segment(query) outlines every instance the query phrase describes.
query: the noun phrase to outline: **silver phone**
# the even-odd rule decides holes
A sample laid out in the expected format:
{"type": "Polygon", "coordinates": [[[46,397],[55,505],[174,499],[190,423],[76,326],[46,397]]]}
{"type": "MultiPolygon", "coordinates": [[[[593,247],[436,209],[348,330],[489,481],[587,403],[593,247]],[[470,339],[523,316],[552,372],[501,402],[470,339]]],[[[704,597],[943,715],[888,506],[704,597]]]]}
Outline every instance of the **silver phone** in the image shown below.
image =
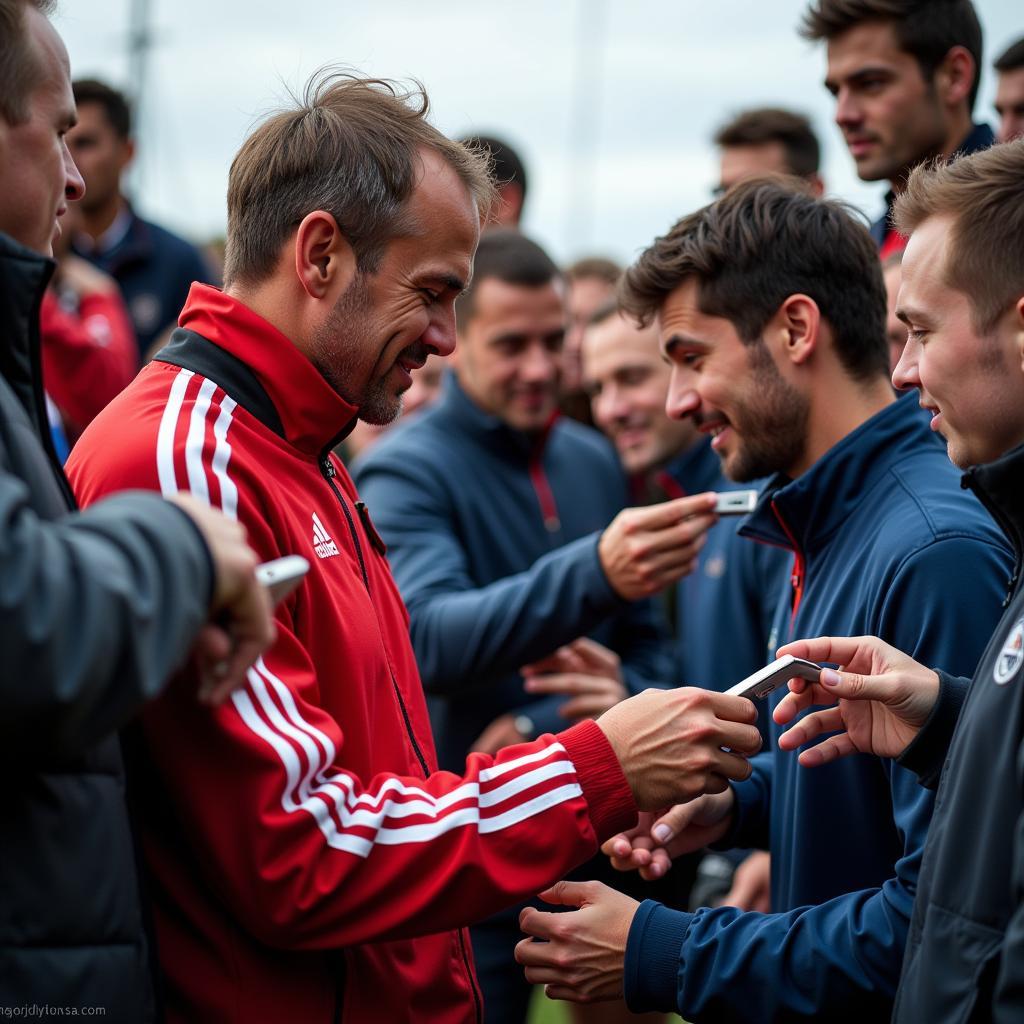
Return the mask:
{"type": "Polygon", "coordinates": [[[746,515],[753,511],[757,504],[759,492],[755,489],[724,492],[716,492],[716,505],[714,511],[718,516],[735,516],[746,515]]]}
{"type": "Polygon", "coordinates": [[[286,597],[296,588],[310,568],[310,563],[303,556],[289,555],[263,563],[257,566],[255,571],[258,582],[267,588],[272,604],[276,605],[286,597]]]}
{"type": "Polygon", "coordinates": [[[787,655],[776,660],[738,683],[725,692],[730,695],[747,697],[751,699],[761,699],[787,683],[790,678],[799,678],[813,682],[818,682],[822,666],[810,661],[787,655]]]}

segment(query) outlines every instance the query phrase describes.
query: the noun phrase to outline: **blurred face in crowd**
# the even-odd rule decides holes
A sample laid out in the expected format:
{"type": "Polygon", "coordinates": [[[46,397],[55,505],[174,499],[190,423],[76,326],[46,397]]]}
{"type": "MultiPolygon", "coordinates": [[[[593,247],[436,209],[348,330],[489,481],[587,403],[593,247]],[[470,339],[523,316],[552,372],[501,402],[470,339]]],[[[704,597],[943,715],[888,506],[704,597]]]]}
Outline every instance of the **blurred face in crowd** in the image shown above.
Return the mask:
{"type": "Polygon", "coordinates": [[[690,420],[669,419],[665,409],[672,369],[662,360],[658,345],[657,325],[641,328],[624,316],[613,314],[600,323],[587,328],[583,341],[583,384],[590,396],[594,423],[614,442],[627,475],[639,475],[661,468],[697,440],[696,429],[690,420]]]}
{"type": "Polygon", "coordinates": [[[886,288],[887,298],[886,333],[890,356],[890,367],[893,372],[900,359],[907,340],[907,328],[897,315],[897,302],[902,276],[901,266],[897,263],[884,268],[883,275],[886,288]]]}
{"type": "Polygon", "coordinates": [[[579,277],[569,281],[566,302],[568,310],[569,323],[566,336],[563,383],[564,390],[568,392],[578,391],[581,387],[580,350],[584,331],[591,317],[614,297],[616,286],[599,277],[579,277]]]}
{"type": "Polygon", "coordinates": [[[706,315],[699,308],[699,281],[690,276],[666,297],[659,314],[660,347],[672,366],[666,412],[675,419],[690,419],[701,433],[709,434],[726,474],[735,481],[749,481],[781,471],[795,475],[805,453],[810,401],[784,379],[764,341],[746,346],[729,319],[706,315]]]}
{"type": "Polygon", "coordinates": [[[24,14],[28,43],[34,51],[40,71],[28,98],[25,120],[13,126],[0,117],[0,229],[21,244],[42,255],[51,255],[53,243],[61,234],[60,219],[66,211],[68,202],[82,198],[84,185],[66,145],[66,134],[75,122],[75,108],[70,83],[68,56],[60,38],[44,16],[31,7],[25,5],[24,14]]]}
{"type": "Polygon", "coordinates": [[[960,467],[991,461],[1024,440],[1024,281],[1020,297],[988,333],[979,333],[972,319],[972,304],[967,294],[946,284],[946,268],[951,257],[950,239],[953,223],[950,217],[932,217],[922,223],[913,233],[904,254],[902,282],[898,302],[899,315],[909,331],[906,347],[892,379],[897,388],[918,387],[921,406],[932,414],[931,428],[944,436],[950,460],[960,467]]]}
{"type": "Polygon", "coordinates": [[[1000,119],[997,137],[999,142],[1007,142],[1024,134],[1024,67],[998,73],[998,80],[995,107],[1000,119]]]}
{"type": "Polygon", "coordinates": [[[413,372],[423,367],[431,354],[450,355],[455,345],[454,301],[468,283],[481,227],[476,203],[455,171],[437,154],[426,150],[421,156],[423,173],[407,204],[408,232],[389,242],[375,271],[358,273],[325,322],[310,339],[308,356],[340,396],[359,409],[360,418],[371,423],[390,423],[402,410],[402,396],[413,384],[413,372]]]}
{"type": "Polygon", "coordinates": [[[517,430],[535,432],[543,430],[556,410],[559,394],[565,333],[565,309],[558,285],[554,281],[538,287],[524,287],[489,277],[475,285],[472,314],[460,328],[455,368],[461,386],[475,404],[517,430]]]}
{"type": "Polygon", "coordinates": [[[83,210],[104,209],[120,194],[120,178],[133,156],[133,143],[129,140],[120,138],[109,121],[102,105],[94,102],[85,102],[78,109],[78,123],[68,136],[68,145],[86,183],[87,197],[83,202],[83,210]]]}
{"type": "Polygon", "coordinates": [[[899,48],[893,24],[885,21],[871,21],[857,25],[829,41],[826,86],[836,100],[835,120],[842,132],[861,179],[897,181],[922,159],[943,149],[948,131],[945,113],[933,84],[926,80],[916,59],[899,48]]]}

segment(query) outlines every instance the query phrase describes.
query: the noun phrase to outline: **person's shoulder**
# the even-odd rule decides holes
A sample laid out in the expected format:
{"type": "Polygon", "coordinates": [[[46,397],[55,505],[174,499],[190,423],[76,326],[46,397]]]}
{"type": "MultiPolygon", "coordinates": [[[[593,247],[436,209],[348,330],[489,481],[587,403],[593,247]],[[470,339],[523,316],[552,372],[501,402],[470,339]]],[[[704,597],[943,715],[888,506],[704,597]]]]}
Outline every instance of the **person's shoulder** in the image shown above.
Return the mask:
{"type": "Polygon", "coordinates": [[[159,489],[159,473],[157,449],[168,400],[179,368],[155,363],[144,367],[140,374],[93,419],[73,448],[65,468],[79,501],[85,505],[106,494],[125,489],[159,489]]]}
{"type": "Polygon", "coordinates": [[[1004,546],[1002,535],[993,520],[975,496],[961,486],[961,471],[953,465],[939,446],[925,448],[893,466],[890,473],[892,510],[902,509],[906,515],[920,523],[923,540],[957,536],[972,537],[985,542],[1004,546]]]}
{"type": "Polygon", "coordinates": [[[430,465],[443,462],[450,451],[451,434],[447,435],[448,441],[444,441],[445,435],[442,422],[438,419],[436,407],[431,407],[404,421],[400,420],[354,460],[351,467],[352,474],[357,483],[369,473],[384,470],[396,465],[430,465]]]}
{"type": "Polygon", "coordinates": [[[587,460],[588,464],[594,465],[621,473],[621,467],[615,448],[605,435],[596,429],[580,423],[568,417],[563,416],[559,418],[552,430],[551,444],[555,445],[561,455],[587,460]]]}

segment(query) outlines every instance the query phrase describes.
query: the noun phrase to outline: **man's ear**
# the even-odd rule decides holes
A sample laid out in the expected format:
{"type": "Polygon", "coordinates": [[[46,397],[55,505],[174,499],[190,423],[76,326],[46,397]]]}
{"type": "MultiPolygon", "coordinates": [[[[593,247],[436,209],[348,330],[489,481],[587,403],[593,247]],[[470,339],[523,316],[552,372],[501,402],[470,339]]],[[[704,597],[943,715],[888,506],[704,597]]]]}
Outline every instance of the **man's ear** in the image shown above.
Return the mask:
{"type": "Polygon", "coordinates": [[[804,365],[815,351],[819,343],[821,320],[820,311],[815,300],[804,294],[795,294],[789,296],[781,305],[766,327],[765,336],[774,340],[780,357],[795,366],[804,365]]]}
{"type": "Polygon", "coordinates": [[[941,98],[947,106],[955,106],[968,99],[978,73],[977,65],[974,58],[966,48],[958,45],[949,50],[936,70],[933,80],[941,98]]]}
{"type": "Polygon", "coordinates": [[[296,275],[308,296],[315,299],[326,299],[342,295],[356,276],[357,269],[355,253],[340,229],[333,215],[323,210],[317,210],[306,215],[299,224],[295,235],[294,250],[296,275]]]}

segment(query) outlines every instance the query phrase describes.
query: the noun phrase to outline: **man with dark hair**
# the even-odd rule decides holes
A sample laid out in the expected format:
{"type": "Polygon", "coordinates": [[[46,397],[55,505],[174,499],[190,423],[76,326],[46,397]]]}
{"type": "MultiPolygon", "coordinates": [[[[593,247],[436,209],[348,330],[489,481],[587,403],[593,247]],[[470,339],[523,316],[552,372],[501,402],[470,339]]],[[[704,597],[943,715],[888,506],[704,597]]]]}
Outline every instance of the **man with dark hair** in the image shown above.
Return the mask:
{"type": "Polygon", "coordinates": [[[511,144],[499,137],[481,135],[464,137],[461,141],[464,145],[488,154],[491,161],[491,171],[497,187],[497,200],[492,206],[490,213],[490,223],[497,227],[518,227],[521,223],[528,187],[528,179],[526,167],[521,157],[511,144]]]}
{"type": "MultiPolygon", "coordinates": [[[[724,491],[741,487],[724,475],[719,460],[692,420],[668,417],[665,409],[671,373],[659,350],[657,325],[640,325],[614,303],[595,313],[583,337],[583,382],[592,404],[594,423],[614,442],[635,496],[660,501],[709,490],[724,491]]],[[[710,529],[694,570],[663,594],[674,630],[678,681],[723,691],[761,667],[771,656],[769,645],[775,606],[789,575],[791,559],[779,548],[749,542],[737,533],[737,520],[725,518],[710,529]]],[[[755,851],[732,876],[740,855],[711,854],[702,865],[688,905],[701,898],[749,909],[768,909],[768,854],[755,851]]],[[[686,880],[676,888],[686,891],[686,880]]]]}
{"type": "MultiPolygon", "coordinates": [[[[355,465],[356,478],[389,550],[389,559],[410,614],[410,632],[427,693],[442,767],[459,766],[471,750],[493,753],[501,747],[561,728],[566,721],[594,717],[645,687],[674,681],[669,646],[646,597],[690,570],[711,520],[707,494],[619,514],[627,500],[625,481],[607,442],[592,430],[556,417],[565,314],[558,268],[538,245],[513,230],[485,233],[477,252],[472,285],[457,306],[459,348],[442,400],[406,428],[399,427],[355,465]],[[649,584],[635,585],[629,544],[642,538],[657,554],[649,584]],[[530,671],[526,688],[521,670],[550,656],[565,644],[572,647],[530,671]],[[549,687],[560,687],[570,673],[573,692],[546,693],[549,687]]],[[[518,933],[514,911],[472,929],[475,956],[491,1020],[522,1022],[530,993],[511,959],[518,933]]]]}
{"type": "Polygon", "coordinates": [[[892,204],[914,166],[931,158],[975,151],[993,144],[993,134],[987,125],[971,123],[982,61],[982,30],[971,0],[813,0],[804,17],[801,33],[806,39],[827,41],[828,67],[825,84],[836,100],[835,121],[841,129],[862,181],[889,181],[885,212],[870,229],[883,257],[904,247],[906,239],[890,226],[892,204]]]}
{"type": "MultiPolygon", "coordinates": [[[[6,1011],[47,1003],[69,1013],[93,1011],[118,1024],[153,1020],[152,991],[117,731],[162,690],[192,648],[203,664],[207,697],[222,701],[243,679],[246,668],[271,639],[270,611],[253,574],[255,559],[240,527],[188,498],[170,504],[151,495],[125,494],[78,514],[49,438],[40,374],[39,307],[54,265],[50,257],[68,203],[79,200],[84,186],[63,139],[75,119],[66,50],[46,17],[51,5],[30,0],[0,0],[0,586],[0,756],[6,776],[0,816],[0,1008],[6,1011]]],[[[196,690],[179,682],[170,688],[203,719],[213,713],[196,699],[196,690]]]]}
{"type": "Polygon", "coordinates": [[[157,224],[141,219],[124,196],[122,178],[135,154],[129,105],[124,95],[102,82],[85,78],[72,83],[79,121],[68,134],[68,146],[85,179],[86,191],[82,201],[82,230],[73,241],[76,251],[117,280],[134,323],[140,359],[146,359],[155,341],[175,322],[193,281],[210,282],[210,272],[200,254],[191,244],[157,224]]]}
{"type": "Polygon", "coordinates": [[[1024,38],[1021,38],[1007,48],[996,60],[993,65],[998,74],[995,108],[1000,119],[1000,123],[997,137],[1000,142],[1010,141],[1024,134],[1024,38]]]}
{"type": "MultiPolygon", "coordinates": [[[[912,404],[896,400],[889,383],[883,276],[870,235],[842,206],[789,190],[781,183],[753,181],[736,186],[715,204],[685,218],[649,248],[626,273],[623,305],[636,315],[658,318],[662,350],[673,365],[668,412],[692,418],[712,440],[728,476],[740,480],[776,473],[742,531],[751,538],[789,548],[794,554],[793,584],[775,612],[776,640],[833,631],[832,623],[897,639],[930,663],[974,666],[999,611],[1008,565],[1007,552],[978,502],[962,492],[947,459],[912,404]]],[[[848,760],[816,774],[800,771],[795,756],[774,749],[756,758],[751,780],[679,807],[604,846],[624,866],[667,865],[670,856],[708,844],[769,847],[773,855],[770,916],[712,907],[685,914],[588,885],[556,887],[553,901],[585,908],[567,919],[527,910],[523,930],[550,943],[520,943],[518,957],[557,996],[602,998],[623,991],[633,1011],[675,1008],[687,1019],[864,1021],[884,1019],[891,1008],[933,801],[911,773],[882,757],[848,760]]]]}
{"type": "Polygon", "coordinates": [[[129,486],[196,494],[244,523],[263,558],[302,553],[312,565],[302,585],[277,607],[278,642],[250,671],[247,686],[213,716],[202,718],[173,692],[143,715],[134,744],[138,763],[138,823],[147,863],[170,1024],[246,1020],[257,1024],[401,1021],[436,1024],[481,1020],[483,1011],[463,925],[525,897],[589,856],[615,823],[635,819],[634,800],[651,807],[655,784],[694,793],[730,774],[745,777],[748,762],[721,749],[756,750],[750,702],[695,691],[643,694],[612,709],[605,719],[459,764],[460,774],[438,770],[406,615],[373,522],[334,450],[358,416],[377,423],[395,419],[412,376],[430,353],[448,355],[454,344],[454,300],[466,285],[492,186],[484,162],[429,124],[427,96],[380,81],[327,73],[313,78],[300,104],[271,116],[242,144],[229,176],[225,291],[195,284],[172,340],[85,432],[69,461],[69,473],[83,501],[129,486]]]}
{"type": "Polygon", "coordinates": [[[758,108],[743,112],[719,129],[713,139],[720,152],[720,180],[715,194],[721,194],[734,184],[751,177],[767,174],[787,175],[804,180],[813,194],[823,195],[824,185],[820,176],[820,145],[808,119],[802,115],[779,108],[758,108]]]}
{"type": "Polygon", "coordinates": [[[1020,1020],[1024,1011],[1024,847],[1021,843],[1024,804],[1021,787],[1024,710],[1024,511],[1020,477],[1024,464],[1024,369],[1020,353],[1024,328],[1024,138],[945,166],[915,170],[895,208],[896,222],[909,237],[898,309],[910,335],[893,379],[897,386],[915,388],[954,464],[966,470],[961,483],[980,497],[1013,546],[1017,560],[1002,616],[972,681],[929,668],[874,637],[826,637],[789,644],[788,652],[843,666],[841,672],[823,671],[818,685],[798,688],[776,711],[782,725],[814,703],[828,708],[805,716],[779,740],[791,751],[825,734],[828,738],[800,754],[800,764],[813,768],[859,752],[895,757],[936,793],[936,811],[927,840],[893,1020],[897,1024],[1020,1020]]]}

